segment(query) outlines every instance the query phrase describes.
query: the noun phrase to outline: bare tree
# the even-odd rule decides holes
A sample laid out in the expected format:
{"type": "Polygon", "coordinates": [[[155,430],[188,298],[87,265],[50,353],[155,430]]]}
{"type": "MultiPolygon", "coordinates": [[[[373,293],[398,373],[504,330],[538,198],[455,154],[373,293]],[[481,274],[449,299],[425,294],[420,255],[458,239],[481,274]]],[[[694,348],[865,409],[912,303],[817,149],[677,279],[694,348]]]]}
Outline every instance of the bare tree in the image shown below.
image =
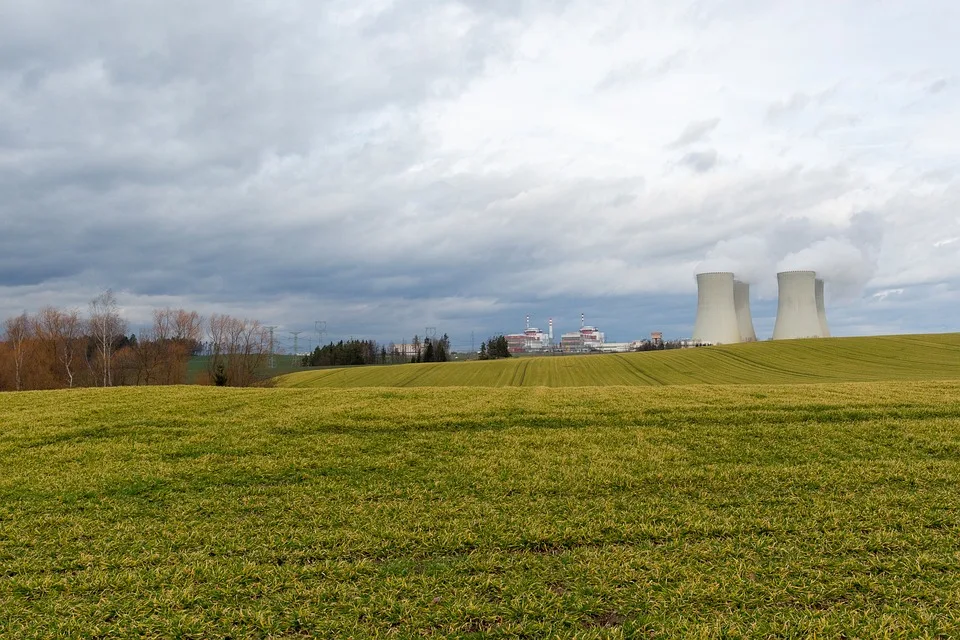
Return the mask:
{"type": "Polygon", "coordinates": [[[187,378],[187,369],[190,357],[199,344],[203,333],[203,319],[197,312],[180,309],[173,310],[167,309],[166,312],[169,329],[169,336],[165,351],[165,360],[164,383],[169,384],[185,383],[187,378]]]}
{"type": "Polygon", "coordinates": [[[113,341],[125,331],[125,325],[119,315],[118,303],[112,289],[107,289],[90,302],[90,329],[96,345],[104,388],[112,385],[111,367],[113,341]]]}
{"type": "Polygon", "coordinates": [[[15,387],[17,391],[23,390],[23,364],[27,346],[27,341],[31,333],[31,322],[29,317],[25,312],[20,315],[6,320],[4,324],[7,341],[11,344],[13,350],[15,374],[15,387]]]}
{"type": "Polygon", "coordinates": [[[212,379],[231,386],[246,386],[254,382],[260,369],[265,365],[269,354],[269,331],[256,320],[240,319],[221,314],[212,314],[208,322],[211,343],[210,374],[212,379]]]}
{"type": "Polygon", "coordinates": [[[158,351],[158,343],[155,338],[155,333],[150,330],[140,332],[137,336],[137,340],[131,345],[136,371],[136,384],[139,385],[143,384],[148,385],[154,381],[157,367],[158,351]]]}
{"type": "Polygon", "coordinates": [[[200,343],[203,333],[202,317],[198,313],[181,309],[164,308],[155,310],[152,330],[146,338],[142,337],[137,348],[141,353],[141,361],[152,356],[156,369],[155,381],[161,384],[181,384],[186,382],[189,359],[200,343]]]}
{"type": "Polygon", "coordinates": [[[35,332],[37,336],[52,346],[55,358],[63,368],[64,380],[69,388],[74,386],[74,377],[73,364],[77,350],[84,331],[84,324],[77,309],[62,311],[53,307],[44,307],[37,315],[35,319],[35,332]]]}

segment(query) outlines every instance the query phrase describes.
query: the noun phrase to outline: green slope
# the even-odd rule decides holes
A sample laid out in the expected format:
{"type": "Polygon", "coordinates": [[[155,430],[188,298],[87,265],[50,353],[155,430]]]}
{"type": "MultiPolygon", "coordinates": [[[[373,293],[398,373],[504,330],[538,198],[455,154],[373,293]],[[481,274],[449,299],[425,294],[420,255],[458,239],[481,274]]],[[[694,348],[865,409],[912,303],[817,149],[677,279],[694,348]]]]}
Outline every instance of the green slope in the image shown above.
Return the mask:
{"type": "Polygon", "coordinates": [[[570,387],[577,386],[705,384],[735,384],[950,379],[960,378],[960,333],[821,339],[768,342],[659,352],[542,358],[523,358],[495,361],[372,367],[301,372],[276,378],[277,385],[285,387],[396,387],[471,386],[483,387],[526,386],[570,387]]]}
{"type": "Polygon", "coordinates": [[[960,638],[960,380],[799,385],[539,388],[233,389],[200,386],[81,389],[0,395],[0,638],[960,638]]]}

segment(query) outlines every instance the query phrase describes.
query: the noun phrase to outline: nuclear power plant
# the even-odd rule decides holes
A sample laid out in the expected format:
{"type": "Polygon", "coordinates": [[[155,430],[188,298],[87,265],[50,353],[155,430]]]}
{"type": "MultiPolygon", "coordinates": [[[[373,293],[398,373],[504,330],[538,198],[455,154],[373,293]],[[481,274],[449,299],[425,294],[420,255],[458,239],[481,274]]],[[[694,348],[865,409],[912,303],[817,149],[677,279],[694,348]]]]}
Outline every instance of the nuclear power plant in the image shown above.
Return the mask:
{"type": "MultiPolygon", "coordinates": [[[[735,279],[734,272],[711,272],[697,274],[698,302],[693,341],[699,344],[727,344],[756,341],[757,337],[754,329],[750,305],[749,283],[735,279]]],[[[777,274],[778,282],[778,309],[773,335],[774,340],[830,336],[824,304],[824,281],[817,278],[815,271],[785,271],[777,274]]]]}

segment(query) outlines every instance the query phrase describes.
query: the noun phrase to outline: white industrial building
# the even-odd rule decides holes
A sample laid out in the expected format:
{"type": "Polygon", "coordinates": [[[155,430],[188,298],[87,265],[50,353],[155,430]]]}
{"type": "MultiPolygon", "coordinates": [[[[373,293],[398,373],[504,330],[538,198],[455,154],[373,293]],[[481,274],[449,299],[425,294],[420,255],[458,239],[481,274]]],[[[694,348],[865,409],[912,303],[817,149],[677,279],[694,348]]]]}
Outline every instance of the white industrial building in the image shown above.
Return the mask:
{"type": "Polygon", "coordinates": [[[830,337],[830,331],[827,322],[825,309],[824,290],[824,281],[819,278],[815,280],[815,290],[818,315],[821,333],[821,337],[830,337]]]}
{"type": "Polygon", "coordinates": [[[530,315],[526,316],[526,327],[523,333],[506,335],[505,338],[507,340],[508,348],[511,353],[540,352],[552,350],[553,338],[553,321],[551,317],[548,322],[548,331],[544,332],[538,328],[530,326],[530,315]]]}
{"type": "MultiPolygon", "coordinates": [[[[698,297],[697,312],[692,343],[696,345],[707,344],[729,344],[757,341],[750,306],[750,291],[748,283],[737,280],[732,272],[697,273],[698,297]]],[[[817,278],[815,271],[785,271],[777,274],[779,291],[777,316],[773,336],[774,340],[813,337],[830,337],[826,316],[824,297],[824,281],[817,278]]]]}
{"type": "Polygon", "coordinates": [[[728,344],[741,342],[741,332],[736,308],[734,274],[730,272],[713,272],[696,274],[698,289],[698,305],[693,337],[694,343],[705,344],[728,344]]]}
{"type": "Polygon", "coordinates": [[[821,280],[818,286],[815,271],[787,271],[778,273],[778,308],[773,336],[773,340],[819,337],[829,336],[823,300],[823,285],[821,280]]]}
{"type": "Polygon", "coordinates": [[[734,302],[741,342],[753,342],[757,340],[752,318],[750,307],[750,288],[748,283],[737,280],[734,281],[734,302]]]}

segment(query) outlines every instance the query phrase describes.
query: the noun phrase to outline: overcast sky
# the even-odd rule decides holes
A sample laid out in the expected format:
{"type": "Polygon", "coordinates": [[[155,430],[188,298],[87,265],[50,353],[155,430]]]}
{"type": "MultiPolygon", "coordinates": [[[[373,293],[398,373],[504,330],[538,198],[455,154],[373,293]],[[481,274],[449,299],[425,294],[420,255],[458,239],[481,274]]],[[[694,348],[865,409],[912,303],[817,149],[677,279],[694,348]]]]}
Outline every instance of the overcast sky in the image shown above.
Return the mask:
{"type": "Polygon", "coordinates": [[[147,321],[150,308],[170,305],[255,318],[315,342],[314,321],[325,320],[328,336],[401,341],[431,325],[461,346],[495,333],[522,330],[526,313],[541,327],[554,316],[557,333],[577,329],[581,311],[616,341],[640,338],[655,330],[682,337],[693,332],[697,270],[734,270],[753,283],[753,314],[761,339],[773,332],[777,269],[814,268],[827,278],[828,317],[835,335],[960,330],[960,4],[952,0],[712,0],[668,2],[629,0],[275,0],[270,2],[226,0],[34,0],[0,3],[0,318],[50,305],[82,307],[103,288],[113,287],[133,330],[147,321]]]}

